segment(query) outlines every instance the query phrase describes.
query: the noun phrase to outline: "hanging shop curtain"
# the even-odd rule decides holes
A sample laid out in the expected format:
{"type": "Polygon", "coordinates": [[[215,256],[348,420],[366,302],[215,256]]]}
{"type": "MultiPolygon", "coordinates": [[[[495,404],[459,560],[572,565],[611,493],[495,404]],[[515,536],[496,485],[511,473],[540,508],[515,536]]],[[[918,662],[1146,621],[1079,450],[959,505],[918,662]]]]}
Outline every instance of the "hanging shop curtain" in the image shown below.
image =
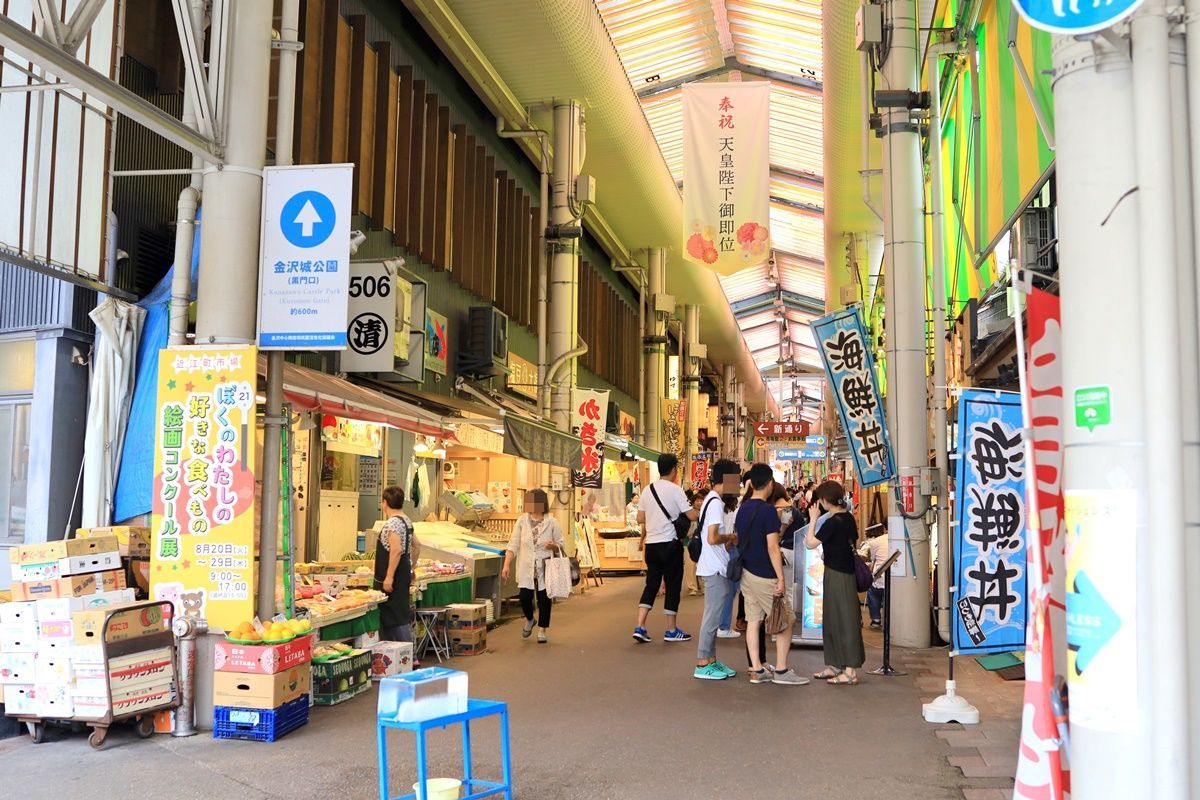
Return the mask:
{"type": "Polygon", "coordinates": [[[535,462],[576,470],[580,468],[582,447],[579,439],[549,427],[509,415],[505,417],[504,453],[535,462]]]}

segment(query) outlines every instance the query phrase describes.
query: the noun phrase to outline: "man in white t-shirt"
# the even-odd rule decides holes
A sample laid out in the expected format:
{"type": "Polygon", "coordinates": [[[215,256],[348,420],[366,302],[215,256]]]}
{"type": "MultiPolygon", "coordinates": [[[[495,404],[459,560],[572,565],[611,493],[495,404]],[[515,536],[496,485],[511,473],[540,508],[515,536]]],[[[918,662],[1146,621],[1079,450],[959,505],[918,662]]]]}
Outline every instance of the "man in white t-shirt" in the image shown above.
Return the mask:
{"type": "Polygon", "coordinates": [[[730,546],[736,543],[737,536],[726,524],[726,497],[730,500],[730,509],[736,501],[739,485],[740,468],[730,459],[721,459],[714,464],[711,475],[712,489],[704,499],[696,535],[701,537],[702,549],[696,568],[697,577],[704,583],[705,606],[699,633],[697,659],[693,677],[704,680],[722,680],[736,675],[736,671],[716,659],[716,639],[722,613],[736,590],[736,585],[726,577],[730,546]]]}
{"type": "Polygon", "coordinates": [[[646,583],[640,600],[633,638],[640,643],[652,641],[645,626],[661,584],[665,582],[666,589],[665,608],[669,627],[664,634],[664,641],[671,642],[689,641],[693,637],[678,628],[677,616],[684,569],[684,548],[673,523],[681,515],[694,522],[698,515],[689,502],[684,491],[678,484],[678,458],[672,454],[662,454],[658,459],[659,480],[653,482],[643,490],[639,504],[638,521],[641,528],[641,542],[646,564],[646,583]]]}

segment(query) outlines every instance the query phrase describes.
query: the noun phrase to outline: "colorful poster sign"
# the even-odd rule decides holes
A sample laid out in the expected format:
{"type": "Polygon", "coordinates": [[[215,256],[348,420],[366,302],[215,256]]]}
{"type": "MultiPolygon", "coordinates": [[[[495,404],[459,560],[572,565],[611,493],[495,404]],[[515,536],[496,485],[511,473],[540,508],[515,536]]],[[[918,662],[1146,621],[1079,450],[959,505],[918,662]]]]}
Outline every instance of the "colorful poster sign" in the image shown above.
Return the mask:
{"type": "Polygon", "coordinates": [[[321,418],[321,436],[328,450],[354,454],[379,457],[383,442],[383,426],[376,424],[324,414],[321,418]]]}
{"type": "Polygon", "coordinates": [[[385,262],[354,262],[349,265],[350,274],[349,291],[350,299],[347,326],[347,349],[341,353],[340,365],[343,372],[390,372],[394,369],[393,338],[396,321],[396,293],[394,289],[394,278],[385,262]]]}
{"type": "Polygon", "coordinates": [[[508,366],[510,371],[506,378],[506,387],[509,391],[534,400],[538,400],[538,369],[536,364],[517,355],[510,349],[508,357],[508,366]]]}
{"type": "Polygon", "coordinates": [[[630,438],[636,436],[637,428],[637,417],[624,411],[619,411],[619,435],[623,437],[630,438]]]}
{"type": "Polygon", "coordinates": [[[260,280],[258,318],[258,342],[263,349],[344,349],[347,345],[347,322],[350,246],[350,225],[353,164],[327,164],[321,165],[266,167],[263,171],[260,280]]]}
{"type": "Polygon", "coordinates": [[[1103,3],[1094,0],[1090,2],[1079,2],[1075,0],[1014,0],[1014,4],[1026,21],[1033,27],[1047,32],[1068,35],[1077,35],[1095,32],[1110,27],[1133,13],[1144,0],[1107,0],[1103,3]]]}
{"type": "Polygon", "coordinates": [[[700,490],[709,483],[709,463],[707,459],[703,458],[693,458],[690,467],[690,488],[694,491],[700,490]]]}
{"type": "Polygon", "coordinates": [[[799,635],[804,641],[819,642],[823,640],[823,579],[824,573],[823,548],[809,549],[801,547],[796,549],[793,565],[794,589],[793,608],[798,609],[799,635]]]}
{"type": "Polygon", "coordinates": [[[811,325],[846,434],[847,442],[862,486],[868,487],[886,483],[895,473],[884,408],[877,383],[874,359],[863,325],[859,306],[850,306],[814,321],[811,325]]]}
{"type": "Polygon", "coordinates": [[[663,399],[662,430],[662,452],[675,454],[681,459],[683,458],[685,443],[686,400],[663,399]]]}
{"type": "Polygon", "coordinates": [[[427,350],[426,355],[426,369],[442,376],[447,375],[448,351],[448,321],[446,317],[431,310],[426,310],[425,332],[425,337],[427,350]]]}
{"type": "Polygon", "coordinates": [[[690,261],[727,275],[762,264],[768,259],[771,245],[769,227],[770,166],[769,161],[770,84],[766,82],[696,83],[683,85],[683,138],[684,252],[690,261]]]}
{"type": "Polygon", "coordinates": [[[572,412],[571,423],[573,436],[578,437],[581,447],[581,462],[579,470],[572,470],[572,485],[581,488],[598,488],[602,485],[603,477],[605,433],[609,398],[609,391],[599,391],[576,388],[572,390],[572,412]]]}
{"type": "Polygon", "coordinates": [[[957,483],[956,489],[957,533],[955,549],[955,585],[952,636],[954,649],[960,653],[1004,652],[1025,648],[1026,599],[1025,506],[1026,462],[1020,397],[1014,394],[968,389],[960,396],[957,483]]]}
{"type": "Polygon", "coordinates": [[[1069,491],[1065,493],[1064,510],[1067,541],[1066,598],[1067,677],[1069,688],[1071,725],[1101,731],[1127,731],[1139,729],[1138,692],[1140,674],[1136,630],[1137,615],[1136,566],[1138,541],[1137,496],[1134,490],[1108,489],[1101,491],[1069,491]]]}
{"type": "Polygon", "coordinates": [[[1032,480],[1027,480],[1027,565],[1028,601],[1022,734],[1015,783],[1014,800],[1062,800],[1069,793],[1070,779],[1053,703],[1059,679],[1065,677],[1067,661],[1065,617],[1066,610],[1064,501],[1062,492],[1064,415],[1061,349],[1060,301],[1057,296],[1034,289],[1027,299],[1028,350],[1020,382],[1031,432],[1026,447],[1026,459],[1032,470],[1032,480]]]}
{"type": "Polygon", "coordinates": [[[160,350],[155,424],[155,457],[150,586],[152,598],[173,600],[177,614],[207,621],[210,628],[230,629],[253,616],[255,586],[255,429],[257,349],[251,345],[216,348],[181,348],[160,350]]]}

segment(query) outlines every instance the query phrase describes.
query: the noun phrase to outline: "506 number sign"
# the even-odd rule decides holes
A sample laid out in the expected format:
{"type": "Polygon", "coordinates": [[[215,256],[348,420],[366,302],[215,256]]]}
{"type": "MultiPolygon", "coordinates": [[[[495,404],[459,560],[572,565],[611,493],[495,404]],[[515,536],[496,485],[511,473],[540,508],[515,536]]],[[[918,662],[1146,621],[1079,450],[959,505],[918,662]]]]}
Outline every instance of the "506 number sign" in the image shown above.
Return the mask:
{"type": "Polygon", "coordinates": [[[347,348],[342,354],[342,369],[347,372],[385,372],[394,369],[392,338],[396,315],[392,276],[382,262],[352,262],[348,291],[350,300],[347,324],[347,348]]]}

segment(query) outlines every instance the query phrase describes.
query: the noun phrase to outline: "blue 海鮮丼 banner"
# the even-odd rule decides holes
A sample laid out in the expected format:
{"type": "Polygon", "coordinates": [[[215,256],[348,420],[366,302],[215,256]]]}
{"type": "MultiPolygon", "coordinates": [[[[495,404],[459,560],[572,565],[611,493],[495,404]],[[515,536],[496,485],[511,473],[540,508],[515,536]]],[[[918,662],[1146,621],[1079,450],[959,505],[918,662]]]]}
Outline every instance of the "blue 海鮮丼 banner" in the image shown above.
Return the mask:
{"type": "Polygon", "coordinates": [[[877,383],[873,357],[857,305],[851,306],[815,320],[811,325],[835,399],[861,485],[867,487],[886,483],[894,476],[894,466],[884,409],[877,383]]]}
{"type": "Polygon", "coordinates": [[[959,401],[956,506],[955,584],[952,635],[954,649],[960,653],[1003,652],[1024,649],[1026,628],[1026,471],[1022,413],[1019,395],[970,389],[964,391],[959,401]]]}

